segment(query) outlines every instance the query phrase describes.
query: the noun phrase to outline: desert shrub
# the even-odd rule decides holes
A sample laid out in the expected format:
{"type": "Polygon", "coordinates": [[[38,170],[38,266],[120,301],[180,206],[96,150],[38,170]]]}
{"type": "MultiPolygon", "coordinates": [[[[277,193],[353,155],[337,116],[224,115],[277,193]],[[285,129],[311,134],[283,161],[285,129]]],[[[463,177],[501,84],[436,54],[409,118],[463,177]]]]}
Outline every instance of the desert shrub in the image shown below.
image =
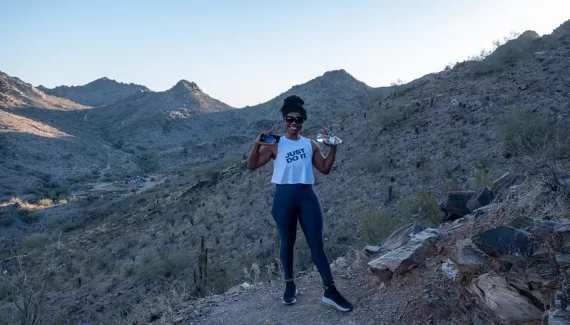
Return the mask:
{"type": "Polygon", "coordinates": [[[164,278],[171,279],[175,279],[181,275],[184,271],[189,269],[193,261],[192,256],[185,250],[177,250],[179,251],[174,251],[167,254],[162,254],[154,253],[144,256],[141,261],[141,265],[138,271],[139,276],[146,280],[155,281],[164,278]]]}
{"type": "Polygon", "coordinates": [[[497,122],[497,126],[502,136],[505,147],[505,149],[515,154],[530,154],[536,152],[539,148],[543,147],[548,143],[550,136],[550,128],[547,122],[542,119],[538,114],[527,110],[514,108],[505,112],[497,122]]]}
{"type": "Polygon", "coordinates": [[[525,57],[528,53],[532,53],[539,44],[535,41],[534,36],[530,34],[524,34],[520,39],[518,33],[512,32],[509,36],[505,37],[503,42],[496,40],[493,44],[493,48],[489,50],[481,50],[481,53],[477,56],[473,56],[468,59],[475,61],[474,72],[478,75],[482,75],[503,70],[511,64],[525,57]]]}
{"type": "Polygon", "coordinates": [[[96,180],[98,177],[98,173],[96,174],[88,174],[74,175],[67,178],[67,181],[72,184],[79,183],[90,182],[96,180]]]}
{"type": "Polygon", "coordinates": [[[413,113],[414,107],[410,105],[405,106],[391,106],[381,107],[377,107],[374,113],[374,118],[377,124],[383,127],[388,127],[396,124],[410,116],[413,113]]]}
{"type": "Polygon", "coordinates": [[[401,202],[397,208],[400,215],[405,219],[415,219],[434,227],[439,225],[443,217],[443,213],[440,208],[436,198],[433,193],[422,191],[417,194],[416,199],[401,202]]]}
{"type": "Polygon", "coordinates": [[[374,245],[378,244],[381,240],[386,238],[400,225],[401,221],[398,217],[384,210],[375,211],[364,213],[356,217],[359,223],[362,237],[366,244],[370,244],[374,245]]]}
{"type": "Polygon", "coordinates": [[[19,208],[21,209],[18,209],[18,216],[22,222],[29,224],[33,223],[38,221],[40,217],[38,213],[32,210],[27,209],[23,208],[19,208]]]}
{"type": "Polygon", "coordinates": [[[336,112],[336,116],[341,120],[345,120],[350,117],[351,111],[350,109],[346,108],[342,108],[337,111],[336,112]]]}
{"type": "Polygon", "coordinates": [[[474,178],[471,184],[472,189],[476,189],[484,187],[490,188],[497,175],[487,167],[483,164],[479,162],[479,163],[475,164],[474,173],[474,178]]]}
{"type": "Polygon", "coordinates": [[[5,227],[8,227],[12,225],[14,221],[14,218],[10,215],[4,215],[0,217],[0,224],[5,227]]]}
{"type": "Polygon", "coordinates": [[[88,205],[85,209],[85,212],[95,217],[104,218],[114,213],[118,213],[119,205],[116,201],[111,201],[95,200],[88,205]]]}
{"type": "Polygon", "coordinates": [[[12,321],[10,324],[52,324],[55,317],[54,311],[51,306],[47,293],[54,286],[54,275],[58,274],[60,270],[57,261],[61,251],[55,247],[50,246],[40,254],[24,256],[16,256],[14,260],[6,265],[7,275],[2,277],[2,282],[7,285],[10,296],[10,304],[5,305],[7,313],[12,321]]]}
{"type": "Polygon", "coordinates": [[[61,221],[60,225],[61,229],[65,232],[68,232],[79,228],[82,224],[82,222],[76,219],[73,219],[69,220],[61,221]]]}
{"type": "Polygon", "coordinates": [[[367,155],[357,160],[356,164],[358,169],[364,170],[371,173],[377,173],[382,171],[384,165],[383,161],[383,157],[379,155],[367,155]]]}
{"type": "Polygon", "coordinates": [[[391,83],[392,93],[390,94],[394,97],[397,97],[402,96],[408,92],[414,89],[415,89],[414,85],[410,83],[406,83],[406,81],[399,79],[397,79],[397,81],[391,83]]]}
{"type": "Polygon", "coordinates": [[[53,201],[52,200],[48,198],[44,198],[39,201],[38,204],[41,207],[51,207],[53,205],[53,201]]]}
{"type": "Polygon", "coordinates": [[[145,152],[140,154],[135,157],[135,162],[139,168],[143,173],[147,173],[152,172],[158,169],[159,165],[157,161],[157,159],[155,155],[149,152],[145,152]]]}
{"type": "Polygon", "coordinates": [[[37,248],[41,249],[45,247],[45,246],[49,241],[49,240],[45,235],[39,234],[33,234],[23,239],[22,245],[27,251],[32,250],[37,248]]]}
{"type": "Polygon", "coordinates": [[[56,181],[51,180],[51,176],[47,175],[44,175],[41,187],[37,189],[36,193],[41,194],[45,198],[56,201],[69,195],[69,189],[56,181]]]}

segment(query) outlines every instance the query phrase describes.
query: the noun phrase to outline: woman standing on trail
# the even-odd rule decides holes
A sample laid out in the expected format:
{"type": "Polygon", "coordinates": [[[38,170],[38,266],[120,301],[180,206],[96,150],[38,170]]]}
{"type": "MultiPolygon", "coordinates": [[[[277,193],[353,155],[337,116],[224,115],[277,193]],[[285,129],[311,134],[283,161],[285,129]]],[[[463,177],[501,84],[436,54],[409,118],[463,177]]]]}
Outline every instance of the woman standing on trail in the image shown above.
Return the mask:
{"type": "MultiPolygon", "coordinates": [[[[272,182],[276,186],[273,200],[272,213],[280,233],[280,259],[282,264],[286,286],[283,298],[284,304],[295,304],[298,292],[294,281],[293,270],[293,260],[297,226],[298,221],[304,233],[311,252],[312,259],[320,274],[324,285],[324,293],[322,297],[322,301],[331,305],[342,311],[350,311],[354,307],[336,290],[327,255],[324,249],[323,232],[323,216],[320,201],[313,187],[314,181],[313,167],[323,174],[329,174],[335,158],[336,150],[336,145],[324,144],[330,147],[329,155],[325,158],[316,142],[300,135],[303,122],[307,120],[307,112],[303,106],[305,102],[299,97],[294,95],[285,98],[281,111],[286,129],[286,135],[281,137],[277,143],[261,142],[259,134],[249,155],[247,164],[249,169],[253,170],[263,166],[273,159],[274,163],[272,182]]],[[[265,133],[275,135],[277,125],[265,133]]],[[[328,135],[324,127],[321,133],[328,135]]]]}

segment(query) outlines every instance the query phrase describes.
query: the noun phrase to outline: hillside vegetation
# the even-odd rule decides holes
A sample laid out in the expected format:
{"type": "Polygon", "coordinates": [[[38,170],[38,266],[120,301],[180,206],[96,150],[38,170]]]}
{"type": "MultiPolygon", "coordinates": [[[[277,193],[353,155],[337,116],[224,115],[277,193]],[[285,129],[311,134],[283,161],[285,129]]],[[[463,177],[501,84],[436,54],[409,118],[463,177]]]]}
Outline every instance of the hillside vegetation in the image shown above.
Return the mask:
{"type": "MultiPolygon", "coordinates": [[[[325,244],[331,262],[353,255],[356,265],[366,259],[360,255],[364,246],[382,246],[393,231],[413,220],[438,230],[453,248],[457,241],[511,221],[516,216],[555,220],[569,218],[565,181],[569,170],[570,56],[570,20],[549,35],[537,38],[531,32],[505,43],[489,55],[460,63],[409,83],[394,86],[381,95],[340,69],[294,87],[265,104],[236,109],[210,98],[204,106],[196,106],[195,98],[207,98],[195,84],[185,82],[164,93],[145,92],[133,95],[109,106],[89,110],[86,117],[74,111],[53,122],[45,119],[45,111],[1,109],[2,125],[26,124],[19,133],[31,139],[27,142],[15,136],[18,132],[1,130],[5,153],[14,158],[2,161],[5,178],[29,169],[15,166],[35,153],[37,161],[59,162],[59,172],[75,168],[74,156],[99,167],[74,177],[87,196],[55,195],[41,192],[24,200],[16,198],[23,193],[13,188],[0,208],[3,237],[1,241],[2,269],[7,271],[0,286],[0,307],[6,320],[26,317],[19,308],[27,303],[29,312],[59,324],[119,324],[165,320],[191,304],[198,310],[204,296],[223,293],[244,282],[280,284],[277,229],[270,213],[272,199],[271,164],[253,172],[245,168],[245,157],[257,133],[279,122],[278,107],[285,96],[298,93],[307,103],[309,118],[302,134],[313,138],[323,123],[342,139],[331,175],[316,175],[316,189],[322,201],[325,219],[325,244]],[[493,188],[493,182],[506,173],[517,176],[517,204],[506,205],[501,212],[486,214],[485,221],[459,234],[448,228],[438,228],[446,216],[440,205],[449,193],[493,188]],[[69,160],[50,156],[41,149],[51,142],[54,150],[74,150],[69,160]],[[98,140],[108,150],[97,157],[89,151],[98,140]],[[118,180],[108,192],[92,192],[103,187],[105,175],[108,183],[118,180]],[[38,121],[50,126],[29,129],[38,121]],[[39,131],[47,140],[38,147],[39,131]],[[136,183],[136,187],[125,190],[120,186],[136,183]],[[76,137],[67,143],[67,134],[76,137]]],[[[310,272],[313,268],[306,242],[299,231],[294,270],[310,272]]],[[[52,182],[51,169],[43,166],[42,190],[58,192],[62,184],[52,182]]],[[[183,321],[195,318],[194,309],[184,313],[183,321]]],[[[419,274],[414,287],[423,290],[419,274]]],[[[490,310],[481,303],[476,310],[490,310]]],[[[376,318],[371,310],[367,323],[376,318]]],[[[505,324],[517,324],[515,320],[503,320],[505,324]]],[[[497,317],[487,317],[498,325],[497,317]]]]}

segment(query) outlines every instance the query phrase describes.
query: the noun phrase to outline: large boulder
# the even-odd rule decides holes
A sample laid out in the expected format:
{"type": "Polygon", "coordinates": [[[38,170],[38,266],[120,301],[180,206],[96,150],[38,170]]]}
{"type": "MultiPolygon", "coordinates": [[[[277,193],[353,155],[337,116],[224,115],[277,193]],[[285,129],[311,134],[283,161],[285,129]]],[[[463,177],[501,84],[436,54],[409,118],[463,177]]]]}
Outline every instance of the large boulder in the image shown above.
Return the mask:
{"type": "Polygon", "coordinates": [[[506,197],[505,196],[505,190],[514,185],[517,179],[517,178],[514,174],[510,173],[506,173],[503,175],[498,179],[494,181],[491,187],[491,191],[493,194],[495,200],[501,200],[506,197]]]}
{"type": "Polygon", "coordinates": [[[519,261],[526,258],[531,257],[537,248],[537,246],[531,239],[530,233],[508,226],[501,226],[483,232],[473,238],[473,242],[481,251],[490,256],[503,260],[511,262],[519,261]]]}
{"type": "Polygon", "coordinates": [[[435,243],[440,233],[434,229],[428,228],[418,233],[411,237],[408,243],[403,246],[389,252],[368,263],[371,268],[371,271],[384,281],[389,280],[393,274],[401,274],[422,264],[427,258],[436,254],[437,250],[435,243]]]}
{"type": "Polygon", "coordinates": [[[474,191],[452,191],[447,194],[440,207],[445,213],[444,222],[449,221],[453,221],[463,217],[471,212],[467,207],[467,203],[468,203],[475,193],[474,191]]]}
{"type": "Polygon", "coordinates": [[[492,203],[493,198],[493,194],[492,193],[489,189],[485,187],[486,188],[481,188],[477,190],[469,200],[466,205],[468,210],[472,213],[476,210],[480,208],[488,205],[492,203]]]}
{"type": "Polygon", "coordinates": [[[558,291],[554,298],[554,306],[553,310],[549,312],[548,325],[566,325],[570,324],[570,313],[568,310],[567,298],[564,292],[558,291]]]}
{"type": "Polygon", "coordinates": [[[512,322],[520,322],[537,321],[542,319],[543,311],[528,298],[522,294],[507,282],[504,277],[494,272],[484,274],[473,280],[470,289],[475,292],[484,304],[496,313],[508,320],[512,322]]]}
{"type": "Polygon", "coordinates": [[[385,252],[394,250],[408,243],[413,236],[419,233],[427,228],[426,226],[417,222],[415,222],[410,224],[403,226],[394,231],[381,245],[380,250],[385,252]]]}
{"type": "Polygon", "coordinates": [[[466,239],[458,242],[454,248],[452,254],[450,258],[457,266],[460,270],[474,272],[480,269],[485,264],[487,260],[487,256],[480,250],[474,245],[471,239],[466,239]]]}

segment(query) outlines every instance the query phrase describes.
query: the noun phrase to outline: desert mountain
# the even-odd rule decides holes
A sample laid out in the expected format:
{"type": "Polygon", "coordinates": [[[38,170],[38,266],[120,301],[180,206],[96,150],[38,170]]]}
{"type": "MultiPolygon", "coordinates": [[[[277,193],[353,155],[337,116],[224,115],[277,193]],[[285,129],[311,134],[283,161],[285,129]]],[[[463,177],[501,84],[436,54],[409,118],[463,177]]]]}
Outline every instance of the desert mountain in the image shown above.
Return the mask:
{"type": "Polygon", "coordinates": [[[69,110],[86,108],[85,106],[76,103],[67,99],[49,95],[34,87],[30,84],[24,82],[18,78],[9,76],[9,75],[0,71],[0,108],[21,108],[30,107],[69,110]]]}
{"type": "MultiPolygon", "coordinates": [[[[325,324],[331,320],[359,324],[539,324],[543,314],[565,312],[566,301],[554,298],[568,273],[568,199],[561,174],[570,170],[568,140],[570,45],[570,21],[550,34],[520,46],[511,41],[496,49],[509,55],[490,55],[480,60],[468,61],[389,90],[384,98],[372,99],[370,89],[339,69],[292,88],[263,105],[185,116],[179,104],[168,107],[149,93],[136,94],[112,106],[98,109],[85,118],[85,125],[110,125],[107,136],[122,153],[132,153],[138,166],[154,172],[143,182],[154,186],[153,190],[121,196],[112,192],[128,184],[116,182],[112,190],[79,202],[32,208],[15,200],[1,209],[11,212],[2,249],[7,278],[16,282],[49,283],[44,306],[57,312],[63,322],[184,324],[273,323],[325,324]],[[303,134],[311,138],[323,122],[345,142],[339,147],[331,175],[316,174],[316,189],[323,205],[325,246],[343,292],[356,303],[355,313],[341,315],[318,305],[321,288],[311,262],[310,252],[300,230],[295,255],[295,269],[306,293],[291,310],[280,303],[282,284],[278,260],[279,242],[271,212],[273,187],[270,183],[271,164],[254,171],[246,170],[243,157],[258,132],[280,122],[278,110],[283,97],[293,93],[302,96],[310,113],[303,134]],[[34,275],[33,279],[20,276],[16,257],[26,256],[24,267],[34,275]],[[506,173],[516,176],[497,189],[495,180],[506,173]],[[398,227],[412,222],[421,223],[387,238],[398,227]],[[251,287],[245,281],[257,288],[245,297],[235,292],[251,287]],[[453,220],[439,226],[454,204],[453,220]],[[137,115],[139,109],[155,118],[156,124],[143,114],[137,115]],[[42,274],[42,262],[54,266],[42,274]],[[492,188],[493,207],[486,189],[492,188]],[[461,202],[457,196],[471,194],[461,202]],[[450,205],[449,193],[457,200],[450,205]],[[502,51],[513,44],[516,50],[502,51]]],[[[17,312],[10,298],[0,295],[3,310],[17,312]]],[[[30,294],[23,290],[16,292],[23,302],[30,294]]],[[[194,86],[183,85],[183,94],[191,93],[194,86]]],[[[112,160],[111,171],[124,160],[112,160]]],[[[172,95],[180,103],[180,94],[172,95]]]]}
{"type": "MultiPolygon", "coordinates": [[[[24,198],[34,196],[59,196],[52,193],[69,193],[69,185],[73,178],[79,176],[83,179],[87,174],[89,179],[97,178],[106,167],[111,157],[123,158],[129,154],[117,151],[99,138],[97,129],[85,122],[85,117],[90,108],[67,99],[46,94],[42,91],[15,77],[0,72],[0,182],[2,186],[0,198],[9,198],[16,195],[24,198]]],[[[122,161],[123,168],[129,169],[129,161],[122,161]]]]}
{"type": "Polygon", "coordinates": [[[173,168],[210,162],[220,159],[240,157],[249,150],[251,142],[261,130],[267,129],[276,123],[280,123],[279,108],[284,97],[290,94],[298,94],[304,99],[311,118],[307,123],[308,132],[316,132],[324,118],[336,117],[336,121],[344,116],[363,109],[369,105],[372,96],[378,96],[389,92],[390,88],[372,88],[359,81],[343,70],[329,72],[292,88],[263,104],[235,109],[207,95],[194,83],[183,80],[167,91],[139,93],[109,106],[95,108],[88,114],[87,121],[101,127],[101,133],[104,138],[138,157],[142,155],[155,160],[157,169],[173,168]]]}
{"type": "Polygon", "coordinates": [[[133,132],[133,128],[147,127],[152,124],[180,118],[185,119],[198,114],[218,112],[234,109],[232,107],[218,100],[211,97],[202,91],[195,83],[182,80],[171,88],[162,92],[139,92],[132,95],[111,105],[93,109],[91,113],[91,117],[97,123],[115,130],[131,128],[133,132]]]}
{"type": "Polygon", "coordinates": [[[242,110],[251,111],[254,115],[268,119],[273,119],[280,120],[279,112],[279,108],[282,104],[284,98],[292,94],[297,95],[304,99],[308,113],[320,118],[341,112],[348,113],[369,106],[373,99],[386,96],[391,93],[392,87],[385,87],[373,88],[358,80],[343,69],[327,71],[321,76],[319,76],[302,84],[294,86],[285,92],[265,103],[251,107],[247,107],[242,110]]]}
{"type": "Polygon", "coordinates": [[[146,87],[132,83],[123,83],[104,77],[84,85],[76,86],[67,86],[63,85],[50,89],[40,85],[37,88],[48,94],[59,97],[65,98],[84,105],[94,107],[108,105],[112,104],[129,96],[139,92],[146,92],[151,90],[146,87]]]}

